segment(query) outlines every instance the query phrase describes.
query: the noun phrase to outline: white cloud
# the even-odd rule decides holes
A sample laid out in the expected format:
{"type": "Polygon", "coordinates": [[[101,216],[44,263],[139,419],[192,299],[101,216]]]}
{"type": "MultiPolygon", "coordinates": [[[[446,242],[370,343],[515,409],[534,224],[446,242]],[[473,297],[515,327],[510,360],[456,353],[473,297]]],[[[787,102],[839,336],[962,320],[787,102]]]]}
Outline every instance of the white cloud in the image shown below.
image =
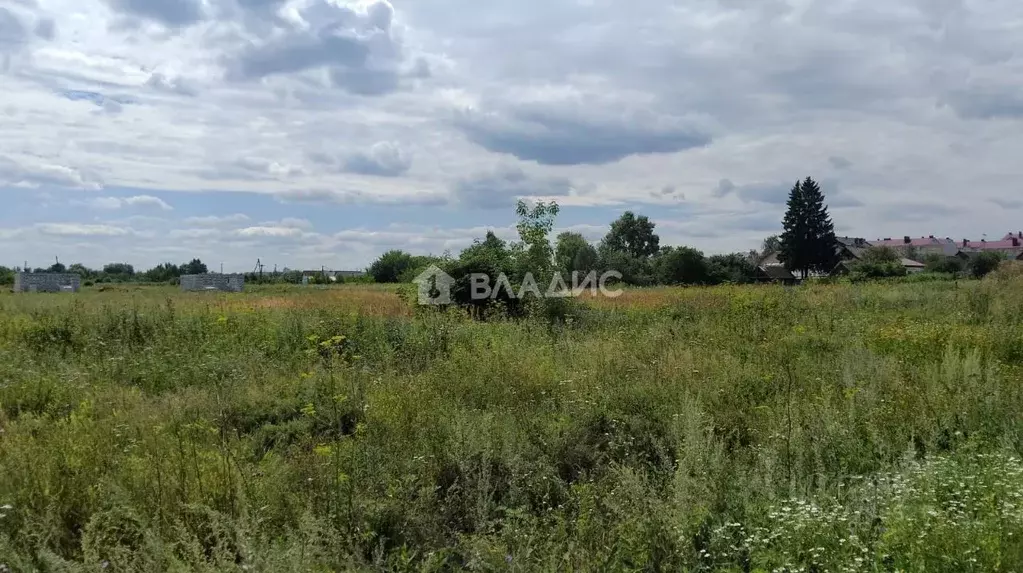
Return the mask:
{"type": "Polygon", "coordinates": [[[94,208],[99,209],[114,210],[129,207],[152,207],[167,211],[174,210],[168,203],[157,197],[146,195],[138,195],[140,196],[122,197],[99,197],[88,201],[88,204],[94,208]]]}
{"type": "Polygon", "coordinates": [[[249,216],[239,213],[223,216],[209,216],[189,217],[184,220],[185,224],[197,226],[217,226],[230,225],[240,223],[244,223],[250,220],[249,216]]]}
{"type": "MultiPolygon", "coordinates": [[[[186,210],[170,193],[249,192],[276,199],[288,215],[317,221],[317,231],[300,227],[303,252],[328,257],[336,228],[324,228],[314,216],[325,208],[374,214],[370,227],[386,224],[388,208],[459,212],[469,206],[508,207],[515,197],[549,196],[568,206],[611,206],[679,217],[699,213],[702,221],[671,229],[678,241],[699,238],[706,249],[741,249],[775,218],[780,188],[808,175],[833,182],[836,222],[860,234],[976,234],[1014,225],[1019,213],[994,204],[1015,192],[1019,178],[1022,64],[1023,4],[1006,0],[979,2],[909,0],[824,2],[797,0],[699,0],[693,3],[428,0],[389,3],[383,0],[39,0],[7,3],[0,10],[0,186],[40,194],[58,189],[128,189],[186,210]],[[936,211],[901,218],[900,205],[951,205],[956,212],[936,211]],[[722,193],[721,180],[733,182],[731,192],[722,193]]],[[[295,226],[253,223],[276,216],[253,211],[253,219],[180,220],[177,231],[225,229],[227,241],[294,236],[295,226]]],[[[185,247],[168,230],[149,247],[168,254],[185,247]]],[[[114,200],[101,196],[95,206],[114,209],[114,200]]],[[[165,207],[117,201],[116,207],[165,207]]]]}
{"type": "Polygon", "coordinates": [[[98,224],[62,223],[41,223],[35,225],[35,229],[44,235],[48,235],[74,237],[113,237],[124,236],[134,234],[132,229],[108,225],[98,224]]]}

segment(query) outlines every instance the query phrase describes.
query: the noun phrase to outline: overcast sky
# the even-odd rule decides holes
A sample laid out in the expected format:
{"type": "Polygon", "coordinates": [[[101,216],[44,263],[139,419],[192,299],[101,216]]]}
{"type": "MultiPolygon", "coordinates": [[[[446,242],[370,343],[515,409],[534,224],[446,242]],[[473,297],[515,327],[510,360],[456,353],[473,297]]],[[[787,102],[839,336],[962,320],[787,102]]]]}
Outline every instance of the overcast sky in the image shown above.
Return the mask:
{"type": "Polygon", "coordinates": [[[1013,0],[392,0],[0,0],[0,264],[46,266],[58,255],[64,263],[126,261],[139,267],[200,257],[212,267],[248,271],[260,257],[268,266],[361,268],[389,247],[424,253],[456,252],[491,227],[511,239],[517,198],[555,199],[564,207],[558,225],[598,240],[611,221],[627,209],[651,216],[665,244],[689,244],[710,253],[747,250],[778,229],[788,188],[808,174],[822,182],[838,232],[872,239],[902,235],[998,238],[1023,226],[1023,3],[1013,0]]]}

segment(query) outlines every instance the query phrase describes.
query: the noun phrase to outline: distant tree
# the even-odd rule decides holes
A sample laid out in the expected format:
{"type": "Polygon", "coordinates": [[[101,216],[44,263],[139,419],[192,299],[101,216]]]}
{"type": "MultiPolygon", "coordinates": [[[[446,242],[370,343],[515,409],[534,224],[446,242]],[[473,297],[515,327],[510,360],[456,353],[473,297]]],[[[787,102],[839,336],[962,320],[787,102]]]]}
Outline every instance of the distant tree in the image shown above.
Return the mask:
{"type": "MultiPolygon", "coordinates": [[[[449,259],[442,257],[438,257],[430,255],[426,256],[421,256],[413,255],[411,258],[411,264],[399,277],[398,282],[403,283],[410,283],[431,265],[435,265],[442,268],[449,259]]],[[[368,275],[369,280],[373,278],[372,275],[368,275]]]]}
{"type": "Polygon", "coordinates": [[[401,250],[391,250],[386,252],[379,258],[371,264],[368,270],[368,274],[372,276],[375,282],[380,283],[397,283],[402,276],[414,263],[412,255],[401,250]]]}
{"type": "Polygon", "coordinates": [[[115,276],[119,278],[131,278],[135,273],[134,267],[132,265],[125,263],[112,263],[104,266],[103,269],[103,273],[108,275],[115,276]]]}
{"type": "Polygon", "coordinates": [[[188,275],[207,274],[208,270],[207,266],[199,259],[193,259],[188,263],[181,265],[180,274],[188,275]]]}
{"type": "Polygon", "coordinates": [[[182,275],[182,267],[171,263],[164,263],[142,273],[143,280],[150,282],[167,282],[182,275]]]}
{"type": "Polygon", "coordinates": [[[15,273],[13,269],[6,267],[0,265],[0,285],[11,285],[14,283],[15,273]]]}
{"type": "Polygon", "coordinates": [[[772,235],[767,237],[762,241],[761,250],[764,255],[766,255],[777,252],[781,249],[781,238],[777,235],[772,235]]]}
{"type": "Polygon", "coordinates": [[[610,230],[601,242],[601,250],[605,252],[617,251],[626,253],[637,259],[645,259],[655,255],[659,252],[659,238],[654,231],[656,225],[645,216],[636,216],[632,211],[626,211],[620,218],[612,223],[610,230]]]}
{"type": "Polygon", "coordinates": [[[550,203],[538,202],[531,206],[521,200],[517,202],[516,213],[519,219],[516,225],[523,251],[519,261],[520,273],[531,273],[538,283],[549,285],[553,276],[554,250],[550,242],[549,235],[553,230],[556,218],[560,211],[558,204],[552,200],[550,203]]]}
{"type": "Polygon", "coordinates": [[[929,255],[922,261],[925,265],[925,271],[932,273],[959,274],[965,270],[965,263],[961,259],[940,254],[935,253],[929,255]]]}
{"type": "Polygon", "coordinates": [[[877,246],[866,249],[861,256],[861,260],[865,262],[876,263],[901,263],[901,258],[898,253],[889,247],[883,246],[877,246]]]}
{"type": "Polygon", "coordinates": [[[997,252],[991,251],[987,251],[979,254],[971,259],[969,268],[972,275],[977,278],[982,278],[998,268],[1005,259],[1003,255],[997,252]]]}
{"type": "Polygon", "coordinates": [[[851,264],[850,279],[855,282],[865,280],[892,277],[906,276],[907,272],[898,253],[889,247],[870,247],[863,254],[859,260],[851,264]]]}
{"type": "Polygon", "coordinates": [[[809,176],[802,183],[797,182],[791,191],[787,204],[787,211],[783,220],[783,232],[780,238],[779,259],[789,271],[799,271],[804,280],[811,271],[830,272],[838,262],[836,247],[837,242],[834,232],[834,227],[824,201],[824,196],[818,184],[809,176]]]}
{"type": "Polygon", "coordinates": [[[636,258],[626,252],[608,249],[603,243],[598,251],[598,271],[603,272],[616,272],[622,275],[622,282],[629,285],[644,286],[655,284],[657,280],[655,270],[656,260],[659,255],[652,257],[636,258]]]}
{"type": "Polygon", "coordinates": [[[653,262],[655,277],[659,284],[674,285],[706,284],[709,279],[709,268],[703,253],[692,247],[664,247],[653,262]]]}
{"type": "Polygon", "coordinates": [[[67,271],[67,267],[63,264],[59,262],[55,262],[55,264],[49,267],[46,272],[55,273],[64,273],[67,271]]]}
{"type": "Polygon", "coordinates": [[[84,279],[94,278],[97,273],[95,270],[87,268],[87,267],[80,263],[75,263],[68,267],[68,272],[80,275],[81,278],[84,279]]]}
{"type": "Polygon", "coordinates": [[[564,232],[558,236],[555,251],[556,268],[567,278],[571,276],[574,271],[584,274],[596,269],[598,264],[598,255],[596,250],[581,234],[572,232],[564,232]]]}
{"type": "Polygon", "coordinates": [[[731,283],[736,284],[744,284],[752,282],[755,274],[755,265],[748,257],[740,253],[722,255],[715,255],[708,258],[707,262],[709,282],[713,284],[731,283]]]}

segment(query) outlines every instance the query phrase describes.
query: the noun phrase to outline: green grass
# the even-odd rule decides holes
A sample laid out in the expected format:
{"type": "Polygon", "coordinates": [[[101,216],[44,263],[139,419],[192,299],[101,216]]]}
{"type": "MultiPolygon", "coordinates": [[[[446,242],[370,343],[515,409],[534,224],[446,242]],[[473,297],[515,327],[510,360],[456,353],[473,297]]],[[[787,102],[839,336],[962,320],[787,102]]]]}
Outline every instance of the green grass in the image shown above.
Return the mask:
{"type": "Polygon", "coordinates": [[[1007,281],[631,290],[615,301],[592,300],[567,323],[470,321],[455,314],[411,313],[388,288],[256,289],[241,295],[187,295],[168,288],[88,290],[77,295],[0,295],[0,571],[336,571],[346,570],[673,571],[1010,571],[1023,569],[1023,282],[1007,281]]]}

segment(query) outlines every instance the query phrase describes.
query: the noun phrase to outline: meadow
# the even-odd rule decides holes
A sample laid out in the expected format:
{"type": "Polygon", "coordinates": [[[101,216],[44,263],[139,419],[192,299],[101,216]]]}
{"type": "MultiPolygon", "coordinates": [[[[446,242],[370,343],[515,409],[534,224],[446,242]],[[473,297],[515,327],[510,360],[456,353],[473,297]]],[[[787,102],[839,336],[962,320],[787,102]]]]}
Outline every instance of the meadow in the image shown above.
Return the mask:
{"type": "Polygon", "coordinates": [[[886,284],[630,289],[620,298],[581,300],[563,320],[471,320],[458,313],[414,310],[386,286],[256,287],[235,295],[179,292],[169,287],[88,288],[76,295],[0,295],[0,571],[794,571],[1023,571],[1023,280],[995,277],[979,281],[886,284]]]}

